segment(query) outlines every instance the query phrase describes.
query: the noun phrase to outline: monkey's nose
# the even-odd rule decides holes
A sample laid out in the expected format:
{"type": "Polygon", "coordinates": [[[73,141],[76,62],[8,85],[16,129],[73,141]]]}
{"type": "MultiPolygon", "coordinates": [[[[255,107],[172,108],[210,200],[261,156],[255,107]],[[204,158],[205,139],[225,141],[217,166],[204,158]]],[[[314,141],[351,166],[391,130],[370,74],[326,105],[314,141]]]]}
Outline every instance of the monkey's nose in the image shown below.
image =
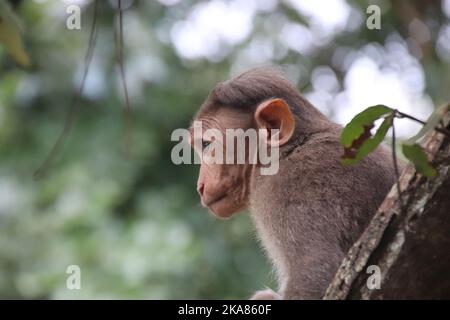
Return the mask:
{"type": "Polygon", "coordinates": [[[197,190],[201,198],[203,196],[204,190],[204,183],[201,183],[197,186],[197,190]]]}

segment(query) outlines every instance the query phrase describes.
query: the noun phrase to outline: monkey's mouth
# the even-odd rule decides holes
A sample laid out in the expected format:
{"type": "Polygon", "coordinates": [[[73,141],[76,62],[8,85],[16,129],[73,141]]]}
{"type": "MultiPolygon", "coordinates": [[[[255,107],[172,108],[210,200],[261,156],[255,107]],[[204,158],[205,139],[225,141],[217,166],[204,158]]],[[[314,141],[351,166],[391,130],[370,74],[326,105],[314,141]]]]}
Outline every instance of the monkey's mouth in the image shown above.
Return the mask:
{"type": "Polygon", "coordinates": [[[217,197],[213,198],[213,199],[206,202],[204,202],[202,201],[204,206],[206,207],[210,207],[210,206],[215,204],[227,197],[227,193],[225,193],[217,197]]]}

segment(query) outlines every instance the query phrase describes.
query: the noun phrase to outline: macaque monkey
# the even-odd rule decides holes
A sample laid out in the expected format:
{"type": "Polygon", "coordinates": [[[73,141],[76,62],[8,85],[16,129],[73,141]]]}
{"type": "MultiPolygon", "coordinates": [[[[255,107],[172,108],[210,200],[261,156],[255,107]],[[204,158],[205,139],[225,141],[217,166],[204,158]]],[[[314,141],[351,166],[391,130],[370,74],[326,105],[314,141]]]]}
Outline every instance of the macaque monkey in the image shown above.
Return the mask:
{"type": "MultiPolygon", "coordinates": [[[[276,71],[263,69],[254,69],[215,86],[194,119],[202,122],[203,130],[215,129],[225,134],[225,129],[253,129],[265,132],[265,143],[270,144],[278,140],[279,152],[279,168],[277,174],[261,175],[261,163],[225,164],[201,163],[197,187],[203,205],[219,218],[228,218],[240,211],[248,209],[255,224],[259,236],[276,271],[279,285],[277,292],[268,289],[256,292],[251,299],[321,299],[345,255],[353,243],[357,240],[395,181],[392,156],[381,146],[356,166],[344,166],[340,162],[343,149],[340,143],[341,126],[330,121],[301,95],[292,84],[276,71]],[[272,141],[271,132],[276,129],[276,139],[272,141]]],[[[204,137],[194,137],[191,130],[191,143],[199,154],[207,155],[211,141],[204,137]]],[[[251,157],[247,151],[247,160],[251,157]]]]}

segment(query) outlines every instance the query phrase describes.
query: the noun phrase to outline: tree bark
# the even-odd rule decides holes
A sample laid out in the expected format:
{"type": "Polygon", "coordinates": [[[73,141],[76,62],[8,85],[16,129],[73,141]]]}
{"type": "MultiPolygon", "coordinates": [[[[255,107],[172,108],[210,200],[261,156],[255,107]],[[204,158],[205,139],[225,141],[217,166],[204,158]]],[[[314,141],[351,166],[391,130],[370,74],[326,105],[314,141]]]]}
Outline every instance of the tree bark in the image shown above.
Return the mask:
{"type": "MultiPolygon", "coordinates": [[[[392,188],[372,220],[360,238],[353,246],[339,268],[325,295],[324,299],[450,299],[450,138],[440,133],[433,132],[425,138],[423,145],[439,174],[434,178],[428,179],[417,173],[412,165],[408,165],[400,177],[401,196],[400,200],[396,186],[392,188]],[[381,285],[379,289],[368,289],[367,280],[373,275],[366,270],[371,265],[379,266],[381,273],[381,285]],[[399,203],[403,203],[401,209],[399,203]]],[[[445,115],[444,124],[448,129],[450,121],[450,115],[445,115]]]]}

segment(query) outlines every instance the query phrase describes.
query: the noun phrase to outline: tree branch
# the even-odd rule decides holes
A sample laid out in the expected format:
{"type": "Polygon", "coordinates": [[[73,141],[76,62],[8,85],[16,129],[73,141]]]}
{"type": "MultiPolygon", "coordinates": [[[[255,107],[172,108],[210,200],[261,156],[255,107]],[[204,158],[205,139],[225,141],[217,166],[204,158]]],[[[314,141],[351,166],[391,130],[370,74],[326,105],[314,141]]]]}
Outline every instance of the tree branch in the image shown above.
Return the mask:
{"type": "MultiPolygon", "coordinates": [[[[450,215],[450,195],[450,138],[433,130],[426,137],[423,144],[430,153],[431,160],[438,170],[438,176],[430,180],[417,173],[411,164],[405,169],[398,182],[402,189],[404,212],[399,212],[399,197],[398,190],[394,185],[363,234],[350,250],[337,272],[325,295],[324,299],[441,299],[450,297],[450,215]],[[369,276],[366,272],[369,265],[377,265],[381,272],[381,289],[369,289],[366,283],[369,276]]],[[[448,113],[443,121],[448,128],[450,121],[450,117],[448,113]]]]}

